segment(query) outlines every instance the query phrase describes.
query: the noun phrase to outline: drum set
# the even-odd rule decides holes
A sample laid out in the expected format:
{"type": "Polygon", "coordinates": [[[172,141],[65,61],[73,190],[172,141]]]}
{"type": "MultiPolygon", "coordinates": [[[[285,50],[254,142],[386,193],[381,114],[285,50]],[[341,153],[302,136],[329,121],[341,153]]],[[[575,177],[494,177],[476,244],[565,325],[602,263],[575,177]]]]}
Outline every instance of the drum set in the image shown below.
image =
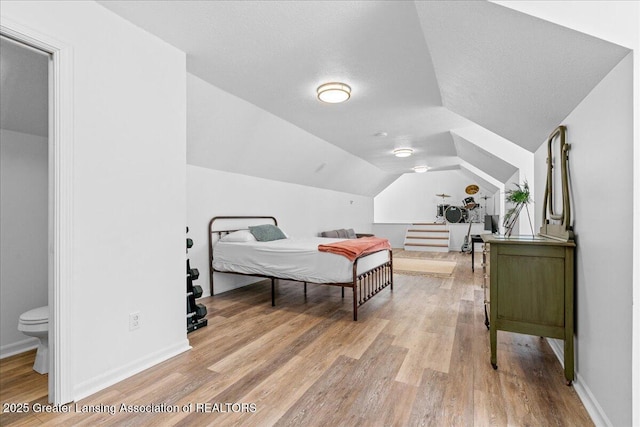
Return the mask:
{"type": "MultiPolygon", "coordinates": [[[[481,222],[481,206],[477,203],[472,195],[477,193],[479,189],[477,185],[470,185],[466,187],[465,192],[470,196],[463,199],[461,206],[456,206],[445,203],[447,198],[452,196],[443,193],[439,194],[435,195],[442,198],[442,203],[437,205],[436,222],[460,223],[477,222],[481,222]]],[[[482,197],[486,202],[487,197],[482,197]]]]}

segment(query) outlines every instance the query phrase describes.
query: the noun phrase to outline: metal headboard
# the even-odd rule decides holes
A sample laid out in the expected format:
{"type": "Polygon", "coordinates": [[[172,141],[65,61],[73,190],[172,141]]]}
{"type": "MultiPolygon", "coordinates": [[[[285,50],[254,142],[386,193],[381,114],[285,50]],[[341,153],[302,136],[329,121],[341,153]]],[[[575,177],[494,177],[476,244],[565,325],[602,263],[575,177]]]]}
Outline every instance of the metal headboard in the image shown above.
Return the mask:
{"type": "Polygon", "coordinates": [[[213,297],[213,277],[214,273],[213,268],[213,248],[214,242],[213,235],[217,234],[219,239],[224,235],[237,231],[248,229],[248,226],[243,228],[236,227],[229,229],[214,230],[214,223],[217,221],[235,221],[235,223],[245,221],[248,223],[252,220],[259,220],[263,219],[272,221],[274,225],[278,225],[276,217],[271,216],[216,216],[211,219],[209,223],[208,233],[209,251],[209,273],[210,293],[213,297]]]}

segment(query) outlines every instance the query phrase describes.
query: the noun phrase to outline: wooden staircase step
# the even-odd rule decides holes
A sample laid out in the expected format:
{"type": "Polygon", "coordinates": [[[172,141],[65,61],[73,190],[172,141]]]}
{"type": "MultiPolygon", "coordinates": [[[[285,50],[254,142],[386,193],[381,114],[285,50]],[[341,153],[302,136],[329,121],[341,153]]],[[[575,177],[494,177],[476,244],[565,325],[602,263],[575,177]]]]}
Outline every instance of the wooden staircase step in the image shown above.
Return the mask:
{"type": "Polygon", "coordinates": [[[447,252],[450,250],[449,246],[450,240],[450,232],[446,223],[425,221],[412,223],[408,226],[405,234],[404,249],[408,251],[441,252],[447,252]]]}

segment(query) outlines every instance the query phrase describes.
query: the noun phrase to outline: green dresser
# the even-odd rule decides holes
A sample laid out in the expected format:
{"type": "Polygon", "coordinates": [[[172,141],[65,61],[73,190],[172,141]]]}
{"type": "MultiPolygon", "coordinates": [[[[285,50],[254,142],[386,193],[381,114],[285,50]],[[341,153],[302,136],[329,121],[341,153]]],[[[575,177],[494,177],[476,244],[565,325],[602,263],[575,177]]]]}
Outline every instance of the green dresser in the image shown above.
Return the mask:
{"type": "Polygon", "coordinates": [[[573,241],[564,242],[537,236],[505,236],[482,235],[485,246],[485,254],[489,259],[484,261],[485,277],[490,278],[490,326],[491,364],[497,370],[497,331],[500,330],[560,339],[564,339],[564,356],[565,378],[569,386],[574,379],[574,349],[573,345],[574,325],[574,257],[575,245],[573,241]]]}

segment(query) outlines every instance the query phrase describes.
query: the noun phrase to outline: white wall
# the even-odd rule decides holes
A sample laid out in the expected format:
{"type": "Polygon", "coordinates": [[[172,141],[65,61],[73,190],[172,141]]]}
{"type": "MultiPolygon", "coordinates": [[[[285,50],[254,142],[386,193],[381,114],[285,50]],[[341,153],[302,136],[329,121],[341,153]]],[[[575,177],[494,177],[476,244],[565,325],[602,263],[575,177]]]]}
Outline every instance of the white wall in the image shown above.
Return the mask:
{"type": "MultiPolygon", "coordinates": [[[[321,231],[339,228],[352,228],[359,232],[371,232],[373,217],[373,199],[368,195],[395,179],[372,165],[304,131],[292,124],[258,107],[232,95],[188,73],[187,78],[188,109],[187,132],[187,186],[188,196],[187,211],[190,234],[195,246],[188,252],[192,267],[199,268],[205,297],[209,294],[208,273],[208,246],[207,227],[211,217],[223,215],[271,215],[277,218],[281,227],[291,236],[315,236],[321,231]]],[[[214,293],[220,293],[255,281],[255,279],[233,275],[216,274],[214,293]]]]}
{"type": "Polygon", "coordinates": [[[73,219],[73,243],[72,324],[65,326],[72,329],[72,340],[74,397],[78,399],[186,349],[184,254],[185,247],[186,81],[186,55],[93,2],[19,2],[3,1],[0,16],[20,25],[34,29],[70,47],[73,51],[73,219]],[[141,311],[142,328],[129,332],[129,312],[141,311]]]}
{"type": "Polygon", "coordinates": [[[0,130],[0,233],[1,237],[0,242],[0,358],[15,354],[37,345],[37,340],[23,334],[17,330],[18,319],[23,312],[38,307],[47,305],[48,297],[47,283],[48,265],[48,138],[5,130],[0,130]]]}
{"type": "MultiPolygon", "coordinates": [[[[502,137],[481,126],[468,126],[450,131],[453,135],[466,140],[474,144],[484,150],[499,156],[501,159],[517,168],[517,172],[508,180],[504,184],[504,189],[508,189],[512,187],[513,182],[517,182],[521,183],[525,180],[529,181],[530,191],[535,192],[534,165],[534,158],[533,153],[502,137]]],[[[497,202],[498,209],[495,213],[500,215],[500,224],[502,224],[506,210],[505,205],[504,190],[501,188],[497,202]]],[[[526,235],[531,233],[530,227],[519,220],[512,233],[526,235]]],[[[499,181],[494,179],[493,183],[500,187],[499,181]]],[[[484,173],[481,170],[477,173],[484,173]]],[[[535,209],[534,205],[531,206],[535,209]]]]}
{"type": "Polygon", "coordinates": [[[451,224],[447,224],[447,228],[449,231],[449,250],[453,252],[461,251],[465,238],[469,235],[476,235],[488,233],[484,229],[484,223],[455,223],[451,224]]]}
{"type": "MultiPolygon", "coordinates": [[[[199,284],[203,287],[204,295],[209,295],[208,270],[208,224],[212,217],[228,215],[264,215],[277,217],[278,225],[291,237],[317,236],[319,232],[340,228],[352,228],[357,232],[370,233],[372,229],[373,201],[370,197],[362,196],[265,179],[189,165],[187,169],[187,193],[188,197],[187,214],[189,229],[189,235],[194,241],[194,246],[188,251],[192,268],[198,268],[201,274],[199,284]]],[[[257,280],[235,275],[216,274],[214,294],[220,293],[257,280]]]]}
{"type": "Polygon", "coordinates": [[[393,249],[394,248],[403,248],[405,237],[410,224],[404,223],[374,223],[372,229],[372,233],[379,237],[388,239],[393,249]]]}
{"type": "MultiPolygon", "coordinates": [[[[633,137],[632,86],[633,59],[630,53],[583,101],[562,123],[567,126],[568,141],[571,145],[569,161],[571,178],[574,224],[577,245],[576,256],[576,358],[577,386],[587,391],[601,409],[604,422],[615,426],[632,425],[631,373],[632,367],[632,299],[633,239],[631,234],[633,215],[631,207],[633,163],[633,137]]],[[[544,176],[546,172],[546,143],[535,154],[537,174],[544,176]]],[[[544,190],[543,186],[537,187],[536,198],[542,202],[544,190]]],[[[556,160],[557,174],[559,179],[559,165],[556,160]]],[[[560,189],[559,180],[554,187],[560,189]]],[[[538,217],[537,228],[542,223],[538,217]]]]}
{"type": "MultiPolygon", "coordinates": [[[[416,173],[405,174],[382,191],[374,198],[375,214],[375,223],[397,223],[429,222],[436,219],[437,205],[442,204],[442,198],[435,195],[444,193],[452,196],[445,199],[445,204],[461,206],[464,198],[469,197],[464,191],[467,186],[474,183],[459,170],[430,172],[420,174],[416,173]]],[[[479,192],[474,196],[476,203],[485,203],[480,198],[481,192],[492,197],[492,193],[488,195],[482,187],[479,192]]],[[[490,206],[491,211],[494,206],[490,206]]]]}
{"type": "Polygon", "coordinates": [[[368,162],[347,152],[256,106],[224,91],[195,76],[187,74],[188,103],[188,163],[203,167],[344,192],[372,196],[399,176],[387,173],[368,162]]]}
{"type": "MultiPolygon", "coordinates": [[[[640,71],[640,3],[636,1],[591,1],[587,2],[571,1],[495,1],[497,3],[546,20],[589,34],[634,50],[633,65],[633,130],[633,140],[637,148],[640,142],[640,71]]],[[[633,264],[633,351],[633,367],[632,371],[633,381],[632,393],[634,402],[632,424],[640,426],[640,333],[640,263],[636,261],[633,264]]],[[[640,260],[640,197],[640,150],[636,149],[633,153],[633,170],[631,175],[625,178],[633,180],[633,192],[627,198],[627,204],[633,211],[632,229],[633,241],[633,260],[640,260]]],[[[595,415],[602,412],[596,408],[592,408],[595,415]]],[[[592,388],[599,385],[594,383],[592,388]]]]}
{"type": "MultiPolygon", "coordinates": [[[[568,2],[550,1],[520,1],[501,1],[497,3],[546,20],[589,34],[634,50],[633,67],[633,111],[635,111],[633,119],[633,140],[637,148],[640,144],[640,74],[640,5],[638,1],[594,1],[584,2],[572,1],[568,2]]],[[[640,425],[640,358],[640,262],[634,261],[633,266],[633,371],[633,387],[632,392],[634,401],[632,425],[640,425]]],[[[633,153],[633,174],[626,179],[632,178],[634,183],[632,197],[628,203],[633,209],[632,231],[633,235],[633,260],[640,260],[640,150],[635,149],[633,153]]]]}

